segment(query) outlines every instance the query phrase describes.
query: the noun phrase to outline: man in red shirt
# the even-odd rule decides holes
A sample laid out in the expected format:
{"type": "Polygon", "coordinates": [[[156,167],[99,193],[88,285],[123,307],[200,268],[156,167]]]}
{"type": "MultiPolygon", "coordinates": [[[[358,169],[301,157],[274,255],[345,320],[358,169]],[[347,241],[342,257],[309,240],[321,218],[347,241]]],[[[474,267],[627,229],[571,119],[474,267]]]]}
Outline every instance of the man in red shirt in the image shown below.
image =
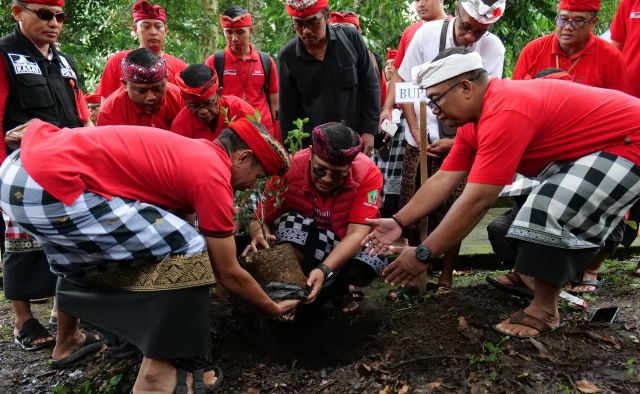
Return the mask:
{"type": "Polygon", "coordinates": [[[510,185],[516,172],[529,177],[535,176],[552,163],[561,162],[529,195],[509,230],[508,236],[517,243],[515,271],[535,278],[534,298],[528,307],[495,326],[500,333],[521,338],[535,337],[561,325],[557,304],[562,284],[581,276],[584,268],[640,194],[640,100],[618,91],[590,87],[566,81],[537,79],[528,81],[490,80],[479,55],[462,49],[447,49],[418,71],[414,82],[426,88],[431,110],[449,126],[460,126],[454,146],[438,172],[426,182],[410,202],[392,218],[370,221],[376,228],[366,239],[370,253],[381,253],[401,234],[403,225],[414,222],[437,208],[453,189],[468,175],[467,187],[437,229],[426,238],[418,248],[405,248],[397,260],[384,271],[388,282],[404,283],[426,270],[430,257],[439,255],[464,238],[493,204],[505,185],[510,185]]]}
{"type": "MultiPolygon", "coordinates": [[[[251,188],[258,177],[281,174],[288,168],[288,153],[259,124],[241,119],[229,125],[217,141],[191,140],[161,130],[132,126],[116,126],[82,129],[61,129],[38,120],[27,125],[21,148],[0,168],[1,188],[7,197],[9,189],[22,191],[21,199],[7,198],[1,202],[2,209],[44,246],[52,272],[58,275],[59,328],[57,341],[49,364],[54,368],[72,365],[78,359],[102,348],[104,343],[79,331],[76,317],[111,332],[135,345],[145,355],[132,392],[180,392],[187,392],[187,369],[176,369],[171,361],[210,355],[210,286],[214,278],[223,286],[269,316],[280,316],[295,305],[296,301],[273,302],[246,271],[240,267],[235,256],[233,190],[251,188]],[[195,212],[198,216],[199,232],[181,217],[195,212]]],[[[193,388],[220,385],[220,368],[210,367],[193,372],[193,388]]]]}
{"type": "Polygon", "coordinates": [[[269,248],[264,236],[279,243],[289,243],[295,248],[301,268],[308,277],[308,285],[312,290],[309,297],[315,307],[321,306],[325,302],[331,300],[346,313],[356,312],[358,305],[349,292],[349,285],[360,287],[368,284],[388,265],[385,256],[369,256],[362,252],[360,242],[367,234],[369,229],[365,222],[365,218],[378,216],[382,178],[380,171],[366,155],[359,153],[361,144],[358,134],[350,128],[340,123],[327,123],[312,129],[312,146],[296,153],[290,169],[280,182],[271,182],[266,185],[264,211],[260,205],[257,212],[265,212],[263,232],[259,221],[252,221],[249,227],[252,241],[245,253],[258,247],[269,248]]]}
{"type": "Polygon", "coordinates": [[[627,67],[627,72],[629,76],[634,76],[629,78],[629,93],[640,98],[640,81],[637,77],[640,73],[640,56],[637,55],[640,51],[640,0],[621,0],[611,26],[611,34],[612,44],[621,50],[624,59],[627,67]]]}
{"type": "Polygon", "coordinates": [[[256,110],[243,100],[235,96],[221,94],[222,90],[219,86],[219,80],[215,70],[209,66],[201,64],[195,64],[186,68],[178,77],[177,83],[187,107],[182,109],[173,122],[171,129],[174,133],[190,138],[202,138],[210,140],[214,140],[227,125],[231,122],[245,117],[253,119],[256,110]]]}
{"type": "Polygon", "coordinates": [[[254,31],[253,22],[248,11],[242,7],[235,5],[226,9],[220,16],[220,20],[227,46],[224,51],[217,52],[206,59],[205,64],[215,69],[220,78],[220,84],[226,96],[232,95],[241,99],[260,111],[261,117],[260,121],[276,139],[281,140],[279,129],[277,125],[278,103],[278,86],[277,71],[274,61],[267,53],[256,50],[251,43],[251,37],[254,31]]]}
{"type": "Polygon", "coordinates": [[[562,0],[558,5],[558,13],[556,19],[556,32],[537,39],[527,44],[521,52],[513,73],[512,79],[531,79],[539,72],[547,68],[558,68],[564,70],[572,76],[574,82],[597,87],[628,91],[628,85],[627,72],[622,55],[615,47],[592,33],[598,21],[597,13],[600,8],[600,0],[562,0]]]}
{"type": "MultiPolygon", "coordinates": [[[[169,82],[175,83],[175,76],[184,69],[188,65],[182,60],[162,51],[168,30],[168,26],[166,22],[166,11],[158,5],[152,5],[146,0],[139,0],[132,5],[133,23],[133,32],[137,35],[140,47],[149,49],[159,56],[163,57],[167,63],[168,77],[169,82]]],[[[120,63],[126,57],[131,50],[124,50],[116,53],[108,59],[108,60],[95,93],[106,99],[111,94],[121,87],[121,76],[120,63]]]]}
{"type": "Polygon", "coordinates": [[[169,130],[173,121],[177,115],[184,107],[184,102],[181,97],[179,87],[167,81],[167,65],[165,59],[144,48],[139,48],[129,53],[121,63],[122,81],[124,85],[111,95],[103,102],[98,120],[98,126],[113,125],[129,125],[153,127],[169,130]]]}
{"type": "Polygon", "coordinates": [[[94,94],[86,94],[85,97],[87,105],[93,125],[97,125],[97,121],[100,110],[102,103],[102,99],[100,95],[94,94]]]}

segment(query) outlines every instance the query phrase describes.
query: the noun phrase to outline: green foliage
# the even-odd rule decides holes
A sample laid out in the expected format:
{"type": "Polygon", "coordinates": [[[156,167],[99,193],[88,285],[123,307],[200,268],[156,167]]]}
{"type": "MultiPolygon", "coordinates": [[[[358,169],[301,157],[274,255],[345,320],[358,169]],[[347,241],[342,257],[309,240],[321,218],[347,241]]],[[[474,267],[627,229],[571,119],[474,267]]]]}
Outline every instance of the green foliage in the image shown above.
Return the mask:
{"type": "Polygon", "coordinates": [[[294,154],[300,150],[302,146],[304,139],[310,137],[310,134],[304,131],[304,124],[309,123],[309,118],[305,116],[304,120],[299,118],[292,122],[296,128],[290,131],[287,137],[284,142],[290,153],[294,154]]]}

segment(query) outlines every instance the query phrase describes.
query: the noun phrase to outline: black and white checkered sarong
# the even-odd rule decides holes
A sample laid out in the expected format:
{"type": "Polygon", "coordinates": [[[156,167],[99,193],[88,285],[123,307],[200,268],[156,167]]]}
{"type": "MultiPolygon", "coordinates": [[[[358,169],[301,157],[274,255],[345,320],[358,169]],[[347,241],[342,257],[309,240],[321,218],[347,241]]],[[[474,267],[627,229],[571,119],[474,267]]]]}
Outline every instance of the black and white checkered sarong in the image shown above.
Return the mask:
{"type": "Polygon", "coordinates": [[[404,153],[404,127],[399,124],[399,128],[392,140],[389,150],[388,160],[385,160],[377,154],[374,157],[374,161],[382,173],[384,181],[381,198],[383,203],[385,195],[400,195],[402,179],[402,165],[404,153]]]}
{"type": "Polygon", "coordinates": [[[640,195],[640,167],[635,165],[627,159],[603,152],[596,152],[564,165],[554,174],[535,187],[518,213],[507,234],[508,237],[549,246],[566,249],[580,249],[601,247],[606,239],[640,195]]]}
{"type": "Polygon", "coordinates": [[[66,206],[48,193],[27,174],[20,161],[18,150],[6,159],[0,168],[0,205],[5,213],[43,246],[53,272],[60,276],[85,277],[156,261],[172,255],[194,255],[206,252],[206,245],[202,236],[188,223],[163,209],[146,203],[114,197],[110,200],[91,192],[85,192],[70,206],[66,206]]]}
{"type": "MultiPolygon", "coordinates": [[[[314,260],[306,263],[316,266],[324,261],[329,254],[337,245],[340,241],[338,237],[332,231],[316,227],[313,219],[306,218],[299,214],[294,212],[290,212],[284,214],[274,221],[273,227],[277,242],[288,242],[308,248],[313,248],[312,253],[306,253],[314,260]],[[317,234],[317,237],[309,237],[310,234],[317,234]]],[[[388,264],[388,261],[384,255],[376,256],[370,256],[361,250],[352,258],[368,265],[379,275],[388,264]]]]}

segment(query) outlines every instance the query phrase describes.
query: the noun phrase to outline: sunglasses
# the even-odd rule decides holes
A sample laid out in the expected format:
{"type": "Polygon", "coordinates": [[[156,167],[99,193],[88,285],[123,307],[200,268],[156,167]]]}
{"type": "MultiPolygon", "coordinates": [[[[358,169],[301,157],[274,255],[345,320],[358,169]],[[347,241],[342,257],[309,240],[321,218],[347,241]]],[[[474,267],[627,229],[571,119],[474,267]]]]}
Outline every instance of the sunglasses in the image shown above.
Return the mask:
{"type": "Polygon", "coordinates": [[[41,8],[37,10],[33,10],[27,7],[20,7],[24,10],[27,10],[33,13],[40,19],[45,21],[49,21],[54,18],[55,18],[58,23],[63,23],[66,18],[66,13],[63,12],[55,13],[47,9],[41,8]]]}
{"type": "Polygon", "coordinates": [[[339,181],[345,179],[349,174],[349,167],[345,170],[341,171],[332,170],[320,165],[316,163],[312,159],[311,168],[314,176],[318,178],[322,178],[328,174],[330,178],[334,181],[339,181]]]}

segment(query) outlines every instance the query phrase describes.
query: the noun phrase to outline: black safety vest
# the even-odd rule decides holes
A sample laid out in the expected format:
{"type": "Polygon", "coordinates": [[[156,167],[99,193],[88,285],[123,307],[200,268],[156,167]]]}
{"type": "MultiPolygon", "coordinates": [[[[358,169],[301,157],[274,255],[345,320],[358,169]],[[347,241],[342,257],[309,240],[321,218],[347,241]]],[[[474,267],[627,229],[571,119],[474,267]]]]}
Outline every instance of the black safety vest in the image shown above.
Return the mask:
{"type": "Polygon", "coordinates": [[[83,126],[78,115],[75,96],[80,88],[75,65],[72,60],[58,51],[55,47],[51,46],[53,55],[51,60],[47,59],[20,31],[17,25],[15,30],[10,34],[0,39],[0,52],[4,58],[6,65],[9,84],[9,92],[4,114],[3,133],[32,119],[37,118],[60,127],[78,127],[83,126]]]}

